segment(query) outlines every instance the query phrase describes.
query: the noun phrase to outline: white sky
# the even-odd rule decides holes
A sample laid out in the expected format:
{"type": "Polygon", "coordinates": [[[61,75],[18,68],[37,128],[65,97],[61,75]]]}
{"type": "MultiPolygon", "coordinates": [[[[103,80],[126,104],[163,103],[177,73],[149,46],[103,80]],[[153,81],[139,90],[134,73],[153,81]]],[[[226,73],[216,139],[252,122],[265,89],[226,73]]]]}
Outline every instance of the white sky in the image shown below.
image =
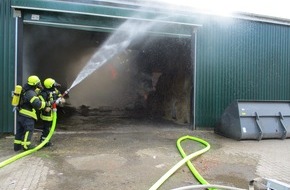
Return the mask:
{"type": "Polygon", "coordinates": [[[290,0],[158,0],[163,1],[168,3],[191,6],[195,8],[203,10],[212,12],[218,14],[226,15],[235,12],[241,12],[256,13],[256,14],[272,16],[277,17],[290,19],[290,0]]]}

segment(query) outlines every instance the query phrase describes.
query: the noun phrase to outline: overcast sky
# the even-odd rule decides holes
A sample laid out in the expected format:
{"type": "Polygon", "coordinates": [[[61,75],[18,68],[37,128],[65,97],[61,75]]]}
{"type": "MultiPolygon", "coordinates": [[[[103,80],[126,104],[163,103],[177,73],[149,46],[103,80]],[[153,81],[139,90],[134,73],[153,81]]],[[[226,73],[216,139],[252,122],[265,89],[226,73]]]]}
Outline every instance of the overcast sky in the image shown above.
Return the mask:
{"type": "Polygon", "coordinates": [[[235,12],[246,12],[259,14],[290,19],[290,0],[161,0],[159,1],[169,2],[173,4],[177,4],[190,6],[206,11],[210,11],[214,13],[226,15],[235,12]]]}

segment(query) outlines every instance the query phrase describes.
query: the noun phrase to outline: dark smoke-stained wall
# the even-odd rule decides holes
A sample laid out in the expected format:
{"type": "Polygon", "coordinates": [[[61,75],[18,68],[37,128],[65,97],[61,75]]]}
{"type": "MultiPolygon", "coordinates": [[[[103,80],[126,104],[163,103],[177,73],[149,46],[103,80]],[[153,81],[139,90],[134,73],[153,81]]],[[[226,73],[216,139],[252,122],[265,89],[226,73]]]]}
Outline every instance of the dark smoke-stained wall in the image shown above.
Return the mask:
{"type": "MultiPolygon", "coordinates": [[[[145,117],[149,115],[161,117],[181,123],[190,123],[190,104],[192,85],[192,70],[190,52],[190,40],[182,38],[173,38],[149,35],[145,38],[139,39],[135,41],[126,49],[111,59],[89,76],[71,90],[67,105],[78,108],[84,106],[93,109],[98,109],[103,108],[122,111],[122,110],[135,112],[137,110],[142,112],[145,117]]],[[[70,87],[77,75],[87,63],[94,52],[98,50],[102,44],[108,37],[110,33],[93,32],[29,25],[24,25],[24,76],[34,73],[40,76],[42,80],[48,77],[54,78],[63,85],[62,90],[65,90],[70,87]]]]}
{"type": "Polygon", "coordinates": [[[191,44],[189,39],[183,39],[169,38],[171,39],[156,40],[154,44],[146,51],[144,56],[148,62],[143,64],[144,71],[148,68],[158,76],[158,81],[154,91],[150,92],[148,99],[149,105],[154,115],[161,114],[164,118],[184,124],[185,123],[190,124],[192,118],[191,115],[191,101],[193,85],[192,76],[193,69],[191,53],[191,44]]]}

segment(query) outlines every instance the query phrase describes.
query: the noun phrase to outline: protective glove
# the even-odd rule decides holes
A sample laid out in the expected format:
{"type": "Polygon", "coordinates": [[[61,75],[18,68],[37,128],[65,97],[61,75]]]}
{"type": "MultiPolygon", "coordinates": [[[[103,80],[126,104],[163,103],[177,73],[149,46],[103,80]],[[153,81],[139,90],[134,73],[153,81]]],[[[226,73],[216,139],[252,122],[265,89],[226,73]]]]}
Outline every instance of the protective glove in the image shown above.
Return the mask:
{"type": "Polygon", "coordinates": [[[66,101],[62,96],[60,101],[62,105],[63,104],[66,102],[66,101]]]}
{"type": "Polygon", "coordinates": [[[65,102],[65,99],[62,97],[60,97],[57,105],[60,107],[63,107],[65,102]]]}
{"type": "Polygon", "coordinates": [[[51,111],[51,107],[46,107],[45,110],[45,112],[50,112],[51,111]]]}

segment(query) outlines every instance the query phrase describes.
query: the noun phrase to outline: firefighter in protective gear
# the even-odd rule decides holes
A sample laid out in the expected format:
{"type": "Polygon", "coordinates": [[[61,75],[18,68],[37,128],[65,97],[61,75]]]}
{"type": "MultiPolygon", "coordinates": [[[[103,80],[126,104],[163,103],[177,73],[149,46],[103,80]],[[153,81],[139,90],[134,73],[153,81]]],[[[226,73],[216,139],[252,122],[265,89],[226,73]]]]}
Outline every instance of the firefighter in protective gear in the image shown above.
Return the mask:
{"type": "MultiPolygon", "coordinates": [[[[43,125],[43,129],[42,134],[40,140],[40,142],[44,141],[45,139],[48,135],[52,124],[53,116],[51,105],[59,98],[61,98],[60,104],[61,104],[65,103],[65,99],[63,98],[61,94],[57,88],[57,87],[61,86],[55,80],[51,78],[48,78],[44,80],[44,87],[42,91],[40,93],[40,98],[41,100],[46,102],[50,102],[50,106],[48,103],[46,107],[46,108],[41,111],[40,113],[40,117],[42,121],[43,125]]],[[[51,146],[52,144],[53,143],[49,142],[44,146],[51,146]]]]}
{"type": "Polygon", "coordinates": [[[14,143],[14,150],[17,151],[22,150],[20,149],[26,150],[33,149],[34,147],[31,143],[31,141],[35,125],[35,123],[38,119],[37,115],[37,111],[45,108],[46,102],[40,100],[36,91],[37,89],[42,88],[41,82],[39,78],[37,76],[33,75],[28,77],[27,82],[23,87],[23,89],[21,95],[21,99],[18,108],[17,112],[18,114],[16,131],[14,143]]]}

